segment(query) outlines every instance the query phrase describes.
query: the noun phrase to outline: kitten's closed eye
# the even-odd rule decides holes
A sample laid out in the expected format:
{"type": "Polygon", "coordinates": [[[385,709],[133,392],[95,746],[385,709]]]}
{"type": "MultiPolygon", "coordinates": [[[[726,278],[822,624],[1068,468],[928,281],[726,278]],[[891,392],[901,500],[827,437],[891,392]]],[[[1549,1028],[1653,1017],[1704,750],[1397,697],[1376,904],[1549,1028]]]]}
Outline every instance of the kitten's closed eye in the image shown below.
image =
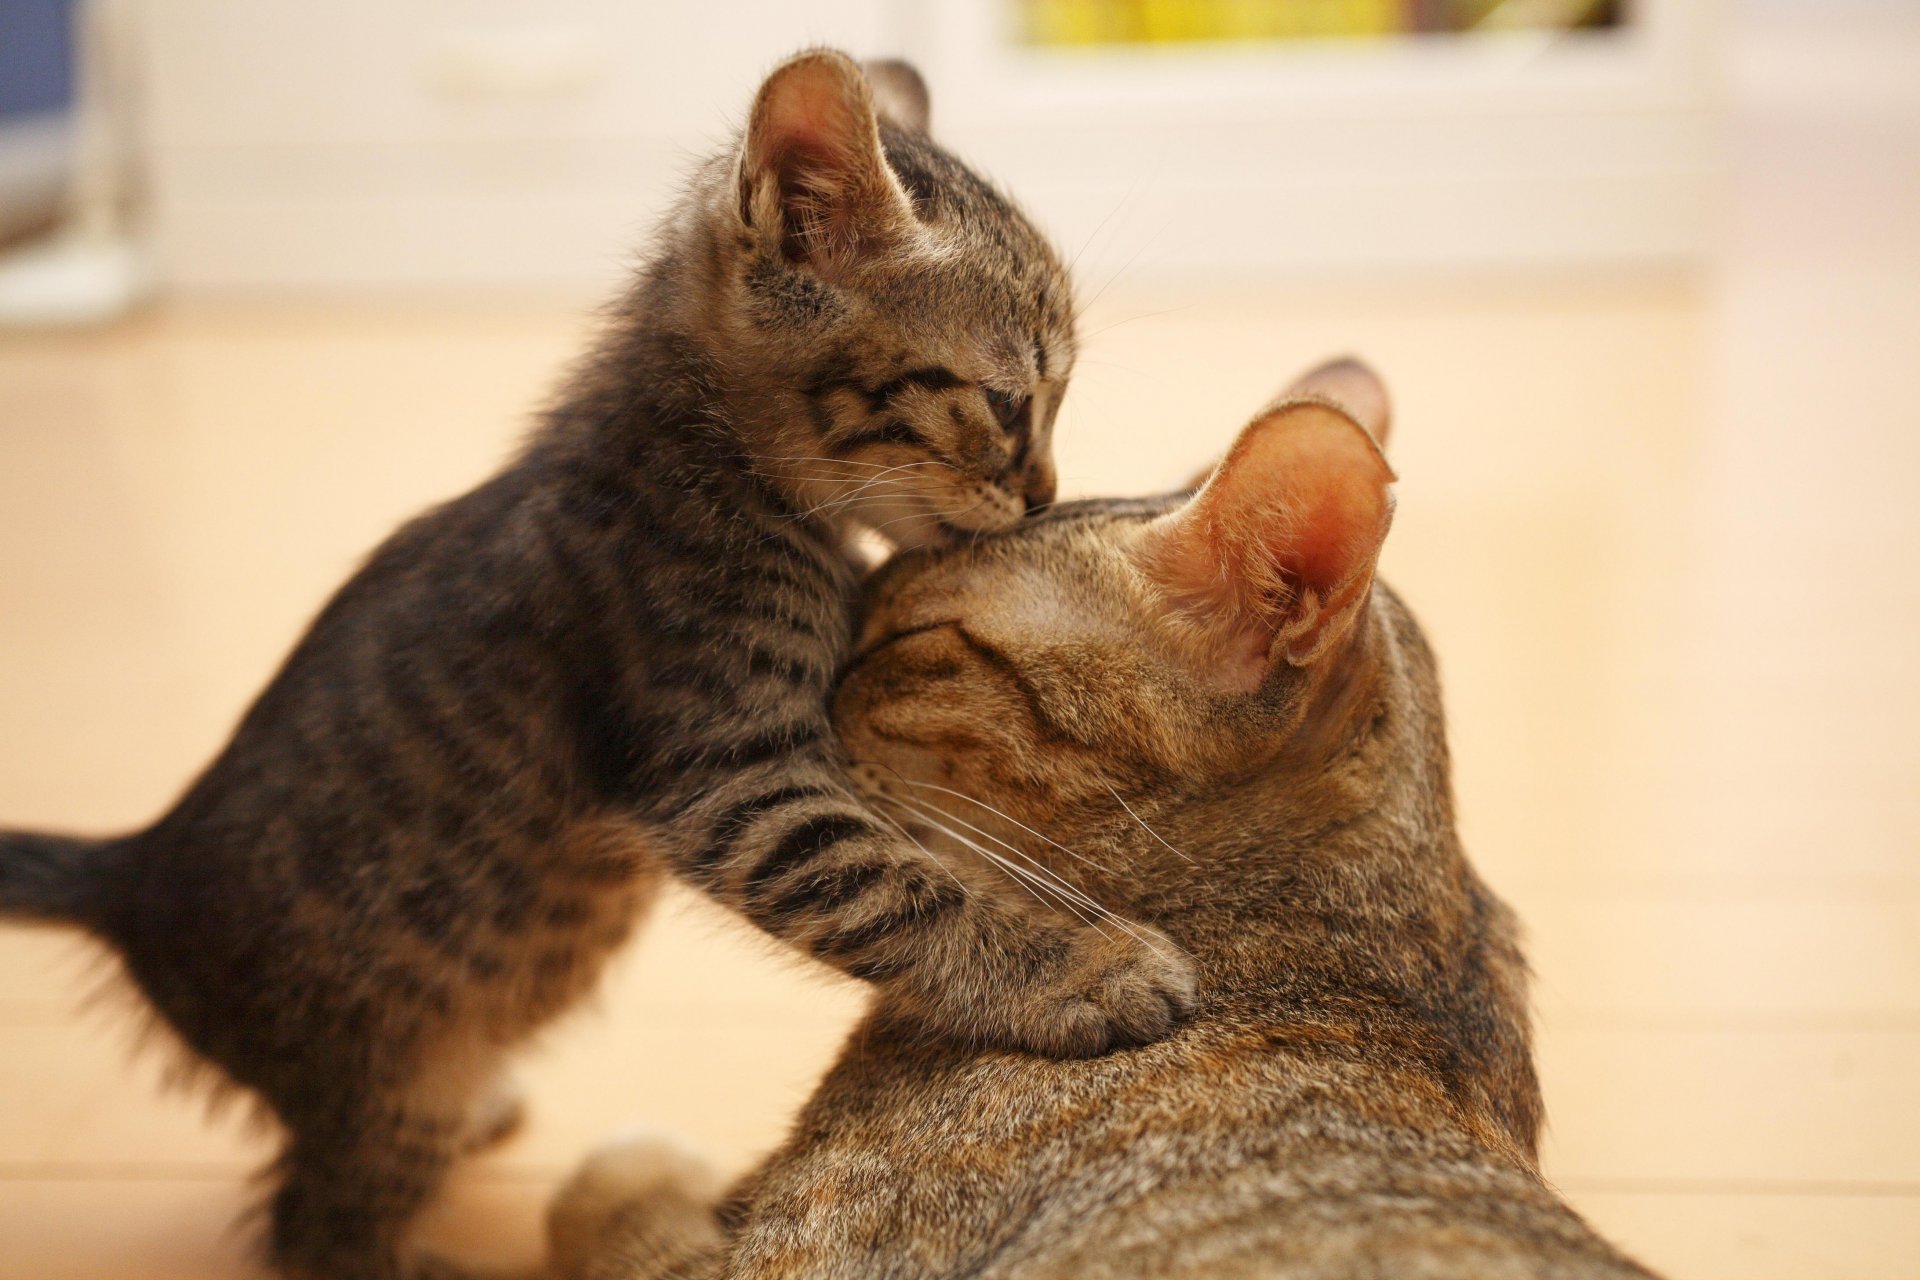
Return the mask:
{"type": "Polygon", "coordinates": [[[1011,395],[988,388],[985,395],[1001,428],[1010,435],[1021,438],[1031,430],[1032,410],[1032,395],[1011,395]]]}

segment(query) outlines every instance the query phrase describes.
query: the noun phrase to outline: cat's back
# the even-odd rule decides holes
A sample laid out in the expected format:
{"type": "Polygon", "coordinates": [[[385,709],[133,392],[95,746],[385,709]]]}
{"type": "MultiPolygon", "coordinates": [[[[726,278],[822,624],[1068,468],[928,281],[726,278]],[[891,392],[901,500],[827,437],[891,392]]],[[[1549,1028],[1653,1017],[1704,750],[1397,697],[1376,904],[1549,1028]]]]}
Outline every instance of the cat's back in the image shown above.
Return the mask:
{"type": "Polygon", "coordinates": [[[1063,1062],[999,1052],[956,1054],[880,1017],[864,1028],[804,1115],[788,1149],[803,1153],[797,1177],[777,1170],[755,1193],[776,1218],[819,1219],[823,1236],[853,1240],[905,1219],[926,1232],[978,1240],[975,1275],[1011,1280],[1093,1277],[1350,1277],[1356,1273],[1475,1280],[1512,1276],[1645,1277],[1573,1215],[1506,1137],[1474,1119],[1430,1072],[1336,1014],[1275,1019],[1267,1009],[1213,1008],[1164,1042],[1087,1061],[1063,1062]],[[889,1171],[886,1195],[866,1182],[876,1168],[889,1171]]]}

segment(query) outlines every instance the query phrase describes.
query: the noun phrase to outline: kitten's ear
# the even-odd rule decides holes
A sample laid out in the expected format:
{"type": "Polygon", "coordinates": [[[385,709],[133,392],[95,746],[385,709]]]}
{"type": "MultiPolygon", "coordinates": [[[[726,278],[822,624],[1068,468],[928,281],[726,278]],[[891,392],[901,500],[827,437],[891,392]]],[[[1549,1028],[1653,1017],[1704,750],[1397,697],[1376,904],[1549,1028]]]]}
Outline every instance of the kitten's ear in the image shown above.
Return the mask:
{"type": "Polygon", "coordinates": [[[1394,505],[1388,486],[1395,478],[1374,438],[1354,416],[1324,400],[1291,398],[1268,410],[1243,431],[1225,460],[1186,505],[1152,524],[1139,552],[1142,569],[1162,588],[1187,625],[1210,672],[1236,691],[1256,690],[1277,663],[1307,666],[1335,651],[1365,606],[1394,505]]]}
{"type": "MultiPolygon", "coordinates": [[[[1285,389],[1273,404],[1278,405],[1294,400],[1328,401],[1340,408],[1366,431],[1384,451],[1391,425],[1390,401],[1382,380],[1372,368],[1354,357],[1342,357],[1321,364],[1298,378],[1285,389]]],[[[1195,473],[1182,488],[1187,491],[1197,490],[1211,478],[1219,465],[1215,464],[1195,473]]]]}
{"type": "Polygon", "coordinates": [[[883,117],[902,129],[923,134],[930,132],[930,97],[928,87],[917,69],[901,59],[877,59],[864,62],[864,70],[872,89],[877,109],[883,117]]]}
{"type": "Polygon", "coordinates": [[[774,241],[787,260],[808,266],[829,278],[862,255],[878,251],[913,227],[911,204],[883,157],[870,82],[851,58],[832,50],[814,50],[794,57],[771,73],[758,91],[747,128],[738,175],[741,217],[750,228],[774,241]]]}

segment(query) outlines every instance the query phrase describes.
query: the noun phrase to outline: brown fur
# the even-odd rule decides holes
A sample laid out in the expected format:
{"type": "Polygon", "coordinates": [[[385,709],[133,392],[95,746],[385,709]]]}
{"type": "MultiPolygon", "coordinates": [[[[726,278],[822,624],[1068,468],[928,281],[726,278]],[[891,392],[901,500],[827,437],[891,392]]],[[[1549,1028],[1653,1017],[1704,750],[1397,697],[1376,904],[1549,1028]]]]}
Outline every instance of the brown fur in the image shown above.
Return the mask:
{"type": "Polygon", "coordinates": [[[270,1204],[271,1257],[283,1271],[312,1280],[390,1280],[416,1269],[406,1230],[454,1160],[511,1122],[496,1085],[507,1054],[591,987],[666,875],[674,873],[810,955],[885,986],[933,1032],[1054,1053],[1088,1053],[1165,1034],[1191,998],[1191,967],[1170,948],[1060,920],[948,874],[852,792],[828,722],[827,696],[850,643],[856,570],[844,542],[855,522],[912,545],[1007,527],[1054,496],[1049,429],[1075,350],[1066,274],[1044,240],[1004,197],[918,130],[911,71],[886,72],[906,119],[877,116],[865,78],[845,56],[820,50],[788,61],[762,85],[743,136],[699,170],[630,294],[523,452],[492,480],[399,530],[330,601],[218,757],[157,824],[112,841],[0,832],[0,913],[85,926],[110,945],[162,1021],[227,1082],[251,1091],[288,1133],[270,1204]]]}
{"type": "MultiPolygon", "coordinates": [[[[1178,1277],[1609,1278],[1648,1276],[1595,1235],[1540,1177],[1535,1154],[1542,1109],[1530,1053],[1525,973],[1512,916],[1473,873],[1455,836],[1438,678],[1419,626],[1391,591],[1367,589],[1384,526],[1385,465],[1354,419],[1330,404],[1340,379],[1316,376],[1253,425],[1197,497],[1069,505],[1027,528],[965,548],[898,560],[873,583],[861,652],[838,694],[837,723],[873,787],[956,863],[991,848],[1165,933],[1199,962],[1203,984],[1197,1016],[1166,1042],[1076,1063],[928,1043],[883,1000],[853,1037],[782,1148],[724,1204],[620,1192],[624,1154],[589,1163],[557,1203],[572,1232],[567,1274],[591,1280],[661,1277],[980,1277],[998,1280],[1173,1280],[1178,1277]],[[1242,667],[1253,632],[1267,637],[1251,685],[1242,667]]],[[[1382,440],[1386,400],[1354,397],[1382,440]]]]}

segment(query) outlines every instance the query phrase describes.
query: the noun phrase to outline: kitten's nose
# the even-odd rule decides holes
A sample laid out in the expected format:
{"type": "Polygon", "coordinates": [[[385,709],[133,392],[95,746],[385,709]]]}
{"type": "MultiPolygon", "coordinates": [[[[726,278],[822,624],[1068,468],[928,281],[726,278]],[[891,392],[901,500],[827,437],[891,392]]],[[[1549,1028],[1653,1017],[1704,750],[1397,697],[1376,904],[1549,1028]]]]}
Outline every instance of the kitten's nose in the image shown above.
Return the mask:
{"type": "Polygon", "coordinates": [[[1025,514],[1030,515],[1050,505],[1055,498],[1057,485],[1053,476],[1050,472],[1044,475],[1030,476],[1025,486],[1024,493],[1025,514]]]}

